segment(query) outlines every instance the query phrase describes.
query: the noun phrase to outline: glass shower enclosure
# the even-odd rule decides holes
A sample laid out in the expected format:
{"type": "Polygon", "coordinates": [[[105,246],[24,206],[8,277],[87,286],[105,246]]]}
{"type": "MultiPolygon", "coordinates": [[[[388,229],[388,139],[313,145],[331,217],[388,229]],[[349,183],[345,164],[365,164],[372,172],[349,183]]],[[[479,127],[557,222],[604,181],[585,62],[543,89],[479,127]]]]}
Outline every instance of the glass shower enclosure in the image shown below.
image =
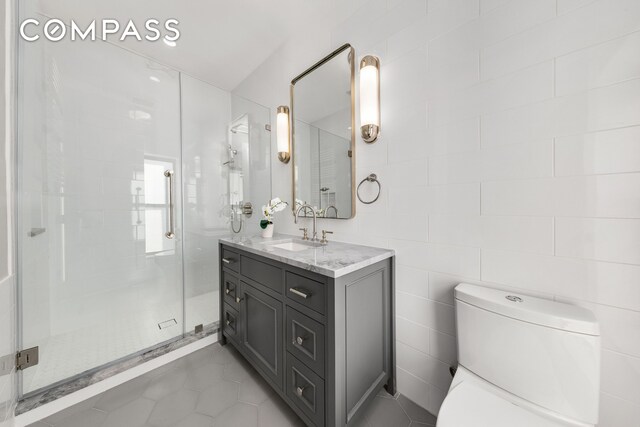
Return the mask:
{"type": "Polygon", "coordinates": [[[39,346],[39,365],[22,371],[20,396],[33,394],[185,335],[197,325],[214,326],[218,318],[217,238],[229,233],[233,202],[230,188],[243,193],[242,200],[261,206],[270,196],[269,165],[269,110],[107,42],[75,43],[66,41],[19,44],[18,141],[18,226],[20,338],[22,348],[39,346]],[[240,117],[247,135],[243,144],[235,141],[230,130],[240,117]],[[225,164],[234,143],[239,154],[232,168],[225,164]]]}

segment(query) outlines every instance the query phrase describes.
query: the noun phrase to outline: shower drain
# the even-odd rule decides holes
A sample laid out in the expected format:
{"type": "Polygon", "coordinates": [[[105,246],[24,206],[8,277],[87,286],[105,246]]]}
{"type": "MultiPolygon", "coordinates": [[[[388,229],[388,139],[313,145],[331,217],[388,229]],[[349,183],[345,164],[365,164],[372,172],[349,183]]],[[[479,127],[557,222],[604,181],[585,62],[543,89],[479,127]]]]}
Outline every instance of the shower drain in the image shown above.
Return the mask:
{"type": "Polygon", "coordinates": [[[168,320],[158,323],[158,326],[160,330],[164,329],[177,325],[177,322],[174,317],[173,319],[168,320]]]}

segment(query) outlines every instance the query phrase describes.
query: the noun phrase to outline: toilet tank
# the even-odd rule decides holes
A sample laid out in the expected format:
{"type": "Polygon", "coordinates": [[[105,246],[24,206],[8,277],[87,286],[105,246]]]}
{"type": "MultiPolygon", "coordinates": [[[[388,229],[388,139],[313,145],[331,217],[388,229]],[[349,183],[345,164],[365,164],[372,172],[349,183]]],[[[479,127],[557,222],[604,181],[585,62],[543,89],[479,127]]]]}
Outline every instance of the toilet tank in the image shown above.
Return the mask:
{"type": "Polygon", "coordinates": [[[583,308],[539,298],[468,284],[459,284],[455,289],[455,300],[458,342],[458,359],[460,364],[481,378],[517,396],[568,418],[590,424],[596,424],[598,420],[600,377],[600,335],[598,322],[590,311],[583,308]]]}

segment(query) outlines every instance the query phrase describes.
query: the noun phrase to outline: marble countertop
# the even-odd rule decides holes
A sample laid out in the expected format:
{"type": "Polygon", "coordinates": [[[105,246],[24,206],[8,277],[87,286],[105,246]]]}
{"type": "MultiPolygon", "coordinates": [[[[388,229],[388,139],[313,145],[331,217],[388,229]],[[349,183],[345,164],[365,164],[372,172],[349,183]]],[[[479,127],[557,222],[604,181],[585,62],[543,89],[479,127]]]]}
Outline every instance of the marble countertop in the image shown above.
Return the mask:
{"type": "Polygon", "coordinates": [[[313,247],[299,251],[292,251],[274,247],[274,245],[290,242],[305,244],[299,237],[281,234],[276,234],[271,238],[263,238],[259,235],[251,236],[239,236],[235,235],[220,238],[220,242],[230,246],[293,266],[301,268],[334,278],[340,277],[380,261],[394,256],[395,252],[392,250],[331,241],[326,245],[313,247]]]}

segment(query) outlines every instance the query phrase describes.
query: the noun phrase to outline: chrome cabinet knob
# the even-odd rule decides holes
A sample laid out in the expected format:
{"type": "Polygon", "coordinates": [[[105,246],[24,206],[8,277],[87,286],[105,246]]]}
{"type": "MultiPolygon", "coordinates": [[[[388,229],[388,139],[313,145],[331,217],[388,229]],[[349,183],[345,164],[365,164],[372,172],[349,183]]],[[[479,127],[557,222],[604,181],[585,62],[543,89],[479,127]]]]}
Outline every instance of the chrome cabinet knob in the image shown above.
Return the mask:
{"type": "Polygon", "coordinates": [[[235,303],[240,303],[243,299],[244,298],[236,297],[235,301],[237,302],[235,303]]]}
{"type": "Polygon", "coordinates": [[[228,296],[230,294],[230,290],[231,289],[227,288],[226,287],[225,292],[228,296]]]}
{"type": "Polygon", "coordinates": [[[301,346],[305,340],[305,338],[298,336],[297,338],[296,336],[294,343],[301,346]]]}
{"type": "Polygon", "coordinates": [[[226,320],[226,324],[228,327],[231,323],[231,321],[230,320],[226,320]]]}
{"type": "Polygon", "coordinates": [[[299,385],[296,389],[296,392],[297,396],[302,397],[304,391],[306,387],[299,387],[299,385]]]}

